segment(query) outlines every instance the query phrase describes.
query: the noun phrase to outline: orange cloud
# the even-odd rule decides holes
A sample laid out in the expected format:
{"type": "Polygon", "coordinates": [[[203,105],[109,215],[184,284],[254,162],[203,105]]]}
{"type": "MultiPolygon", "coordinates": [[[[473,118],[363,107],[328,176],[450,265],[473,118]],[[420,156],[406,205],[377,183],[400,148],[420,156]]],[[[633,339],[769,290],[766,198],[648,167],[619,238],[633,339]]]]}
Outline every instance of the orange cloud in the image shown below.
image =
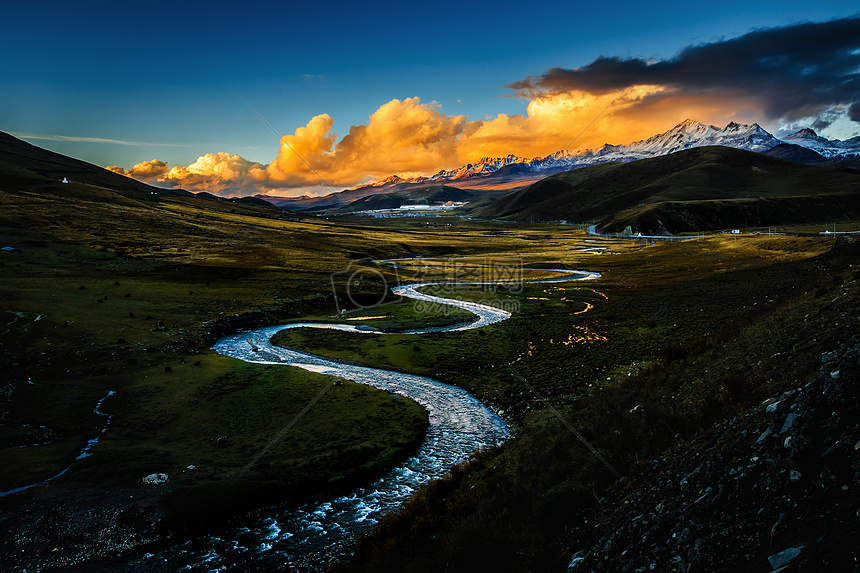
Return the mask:
{"type": "Polygon", "coordinates": [[[290,187],[314,186],[320,183],[318,176],[314,174],[310,167],[323,170],[328,174],[331,163],[331,150],[335,143],[337,136],[329,132],[334,120],[327,114],[321,114],[311,119],[306,126],[296,129],[295,134],[282,137],[278,156],[266,169],[267,176],[271,179],[290,187]]]}
{"type": "Polygon", "coordinates": [[[156,180],[165,177],[170,168],[166,162],[157,160],[152,160],[136,164],[130,171],[117,166],[111,166],[106,168],[117,173],[141,179],[156,180]]]}
{"type": "Polygon", "coordinates": [[[341,138],[331,131],[335,121],[327,114],[316,115],[306,125],[283,137],[277,156],[269,165],[252,162],[240,156],[223,152],[205,154],[188,166],[170,166],[164,161],[152,160],[137,164],[130,171],[115,166],[110,169],[156,185],[207,191],[227,196],[273,193],[279,194],[324,193],[391,175],[425,175],[475,162],[484,157],[497,157],[512,154],[529,159],[550,154],[568,147],[572,150],[601,147],[604,143],[627,144],[663,131],[687,117],[710,123],[722,124],[755,116],[755,109],[726,111],[725,101],[714,97],[678,93],[661,86],[637,85],[598,94],[572,90],[533,95],[523,115],[500,114],[493,119],[472,121],[461,115],[447,116],[436,102],[422,103],[419,98],[393,99],[370,115],[366,124],[354,126],[341,138]]]}
{"type": "Polygon", "coordinates": [[[632,103],[650,94],[658,92],[658,88],[643,85],[621,91],[600,95],[594,95],[582,92],[572,92],[543,95],[534,98],[528,103],[526,115],[509,115],[501,114],[492,120],[476,123],[459,144],[459,155],[462,162],[474,162],[476,158],[503,156],[511,153],[528,158],[544,156],[569,146],[573,149],[596,147],[608,142],[615,143],[630,143],[637,136],[624,126],[614,123],[610,119],[632,103]],[[600,120],[589,126],[592,121],[599,116],[600,120]]]}
{"type": "Polygon", "coordinates": [[[378,174],[402,171],[431,171],[457,159],[456,147],[467,120],[464,115],[448,116],[441,112],[437,103],[421,104],[418,97],[401,100],[395,99],[382,106],[371,116],[366,126],[355,126],[338,144],[335,151],[337,158],[345,160],[351,171],[368,169],[371,173],[378,174]]]}
{"type": "Polygon", "coordinates": [[[750,122],[763,120],[760,109],[739,95],[731,100],[709,94],[687,94],[654,85],[637,85],[597,94],[574,90],[534,95],[528,104],[526,115],[500,115],[491,120],[469,123],[458,145],[458,153],[461,163],[474,162],[481,157],[497,157],[512,153],[529,159],[550,154],[566,148],[572,151],[600,147],[605,144],[624,145],[661,133],[688,117],[707,123],[724,125],[732,121],[750,122]]]}
{"type": "Polygon", "coordinates": [[[170,168],[168,163],[160,160],[152,160],[139,163],[133,166],[132,169],[126,169],[119,166],[107,166],[106,169],[113,172],[140,180],[154,185],[165,180],[170,168]]]}
{"type": "Polygon", "coordinates": [[[198,158],[196,162],[184,168],[174,167],[170,172],[170,176],[175,178],[179,176],[184,176],[186,173],[204,176],[214,176],[226,179],[232,179],[237,177],[241,174],[249,172],[260,166],[237,155],[234,155],[223,152],[217,153],[210,153],[198,158]]]}
{"type": "Polygon", "coordinates": [[[108,170],[134,178],[156,186],[172,188],[180,188],[211,192],[226,196],[247,195],[259,192],[260,184],[269,180],[264,166],[248,161],[240,156],[223,152],[206,154],[200,157],[193,163],[187,166],[170,166],[167,162],[156,160],[145,161],[135,165],[129,170],[116,166],[108,166],[108,170]]]}
{"type": "Polygon", "coordinates": [[[288,184],[311,185],[320,183],[312,168],[332,186],[353,185],[368,178],[382,177],[396,173],[432,172],[446,166],[451,166],[458,161],[457,143],[467,121],[465,116],[448,116],[441,112],[437,103],[422,104],[418,97],[402,100],[394,99],[382,106],[368,118],[367,124],[351,127],[348,134],[335,144],[338,136],[330,132],[334,120],[325,114],[314,117],[305,127],[297,129],[295,134],[283,137],[279,155],[266,169],[272,180],[288,184]]]}

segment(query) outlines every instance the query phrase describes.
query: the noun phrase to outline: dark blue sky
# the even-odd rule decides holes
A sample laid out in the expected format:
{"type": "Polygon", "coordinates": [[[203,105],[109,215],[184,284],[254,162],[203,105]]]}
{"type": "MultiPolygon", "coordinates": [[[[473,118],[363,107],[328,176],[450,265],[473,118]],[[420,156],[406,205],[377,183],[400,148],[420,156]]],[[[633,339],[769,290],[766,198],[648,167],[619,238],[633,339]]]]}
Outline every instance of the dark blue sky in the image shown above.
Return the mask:
{"type": "MultiPolygon", "coordinates": [[[[365,3],[219,2],[142,3],[138,2],[17,2],[4,5],[0,49],[4,55],[0,76],[0,130],[25,136],[31,142],[102,165],[129,167],[144,160],[159,159],[174,165],[188,165],[205,153],[225,152],[267,165],[278,155],[278,139],[238,98],[243,97],[282,135],[291,134],[322,113],[334,120],[330,131],[341,138],[390,101],[416,97],[446,116],[464,116],[471,121],[526,114],[527,97],[515,97],[507,86],[556,67],[570,69],[586,66],[601,56],[662,60],[674,57],[687,46],[736,38],[753,30],[849,16],[858,12],[856,1],[809,1],[747,2],[728,0],[716,3],[616,2],[371,2],[365,3]]],[[[847,136],[853,125],[834,123],[830,135],[847,136]]]]}

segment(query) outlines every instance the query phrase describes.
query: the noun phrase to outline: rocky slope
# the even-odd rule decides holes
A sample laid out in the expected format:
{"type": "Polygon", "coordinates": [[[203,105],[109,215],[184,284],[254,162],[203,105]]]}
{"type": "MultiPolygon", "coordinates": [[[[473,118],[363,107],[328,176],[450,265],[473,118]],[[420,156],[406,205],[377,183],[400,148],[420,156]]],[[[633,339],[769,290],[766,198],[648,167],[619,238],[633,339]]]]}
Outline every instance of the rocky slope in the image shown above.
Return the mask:
{"type": "Polygon", "coordinates": [[[860,526],[860,424],[855,410],[860,394],[860,343],[856,339],[823,356],[818,378],[764,402],[760,407],[724,423],[689,450],[652,462],[652,467],[632,483],[627,482],[601,503],[614,508],[603,524],[604,536],[592,547],[581,548],[573,555],[570,571],[655,571],[857,571],[860,555],[857,543],[860,526]]]}

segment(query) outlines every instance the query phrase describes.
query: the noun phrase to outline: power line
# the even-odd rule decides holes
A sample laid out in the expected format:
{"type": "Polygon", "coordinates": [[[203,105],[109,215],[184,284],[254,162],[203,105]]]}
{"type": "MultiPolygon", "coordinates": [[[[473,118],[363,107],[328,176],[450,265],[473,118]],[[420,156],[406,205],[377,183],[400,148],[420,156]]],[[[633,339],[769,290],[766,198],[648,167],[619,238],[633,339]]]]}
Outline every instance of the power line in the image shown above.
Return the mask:
{"type": "Polygon", "coordinates": [[[338,193],[320,174],[311,164],[302,157],[289,142],[285,140],[273,126],[254,108],[241,96],[237,94],[237,96],[245,105],[251,111],[277,136],[280,142],[288,148],[314,173],[326,187],[328,187],[342,203],[347,204],[336,194],[338,193]]]}
{"type": "Polygon", "coordinates": [[[518,372],[514,369],[512,365],[508,364],[510,370],[523,384],[542,401],[561,422],[564,425],[588,448],[617,478],[622,478],[621,474],[584,438],[534,387],[518,372]]]}

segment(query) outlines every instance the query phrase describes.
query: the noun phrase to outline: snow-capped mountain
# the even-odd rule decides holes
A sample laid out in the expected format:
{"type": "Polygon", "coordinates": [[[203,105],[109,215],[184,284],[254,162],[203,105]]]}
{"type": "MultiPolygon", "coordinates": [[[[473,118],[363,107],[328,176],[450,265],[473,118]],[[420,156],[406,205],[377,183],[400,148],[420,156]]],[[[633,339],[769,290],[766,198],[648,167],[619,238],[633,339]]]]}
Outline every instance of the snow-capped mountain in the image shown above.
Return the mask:
{"type": "Polygon", "coordinates": [[[812,149],[830,160],[853,159],[860,158],[860,137],[844,140],[830,140],[817,135],[813,130],[806,128],[787,136],[781,140],[775,137],[756,123],[746,125],[733,122],[722,128],[687,119],[668,131],[628,145],[614,145],[606,144],[599,148],[571,152],[564,150],[531,160],[513,155],[499,158],[484,158],[476,163],[464,165],[458,169],[442,170],[430,177],[401,178],[396,175],[381,181],[353,189],[359,189],[372,186],[389,188],[399,184],[440,183],[454,182],[478,178],[491,177],[505,167],[518,164],[517,174],[523,176],[529,173],[546,174],[609,162],[626,162],[664,155],[695,147],[717,145],[764,153],[783,143],[790,143],[812,149]]]}
{"type": "Polygon", "coordinates": [[[609,161],[625,162],[668,154],[694,147],[713,145],[718,145],[760,152],[764,152],[780,144],[780,141],[757,124],[744,125],[733,122],[722,129],[688,119],[666,132],[625,146],[606,145],[596,150],[590,149],[562,155],[555,153],[552,161],[541,161],[538,170],[550,168],[554,170],[562,166],[570,169],[609,161]]]}
{"type": "Polygon", "coordinates": [[[419,182],[427,180],[427,177],[404,178],[397,175],[393,175],[384,179],[361,186],[364,187],[379,187],[396,185],[402,183],[408,183],[419,182]]]}
{"type": "Polygon", "coordinates": [[[783,141],[812,149],[830,160],[849,159],[853,159],[860,158],[860,136],[845,140],[830,140],[820,136],[813,130],[809,128],[804,128],[783,138],[783,141]]]}
{"type": "Polygon", "coordinates": [[[502,158],[483,158],[474,164],[468,164],[456,170],[443,170],[429,178],[434,181],[463,179],[478,176],[488,175],[497,171],[501,168],[508,165],[519,163],[528,163],[527,159],[512,154],[502,158]]]}
{"type": "Polygon", "coordinates": [[[428,182],[441,183],[491,175],[503,167],[514,164],[530,164],[529,160],[512,154],[501,158],[492,158],[488,157],[480,159],[476,164],[469,163],[457,169],[442,170],[429,177],[422,176],[411,178],[403,178],[397,175],[390,176],[384,179],[349,189],[351,191],[373,187],[392,187],[396,185],[428,182]]]}

